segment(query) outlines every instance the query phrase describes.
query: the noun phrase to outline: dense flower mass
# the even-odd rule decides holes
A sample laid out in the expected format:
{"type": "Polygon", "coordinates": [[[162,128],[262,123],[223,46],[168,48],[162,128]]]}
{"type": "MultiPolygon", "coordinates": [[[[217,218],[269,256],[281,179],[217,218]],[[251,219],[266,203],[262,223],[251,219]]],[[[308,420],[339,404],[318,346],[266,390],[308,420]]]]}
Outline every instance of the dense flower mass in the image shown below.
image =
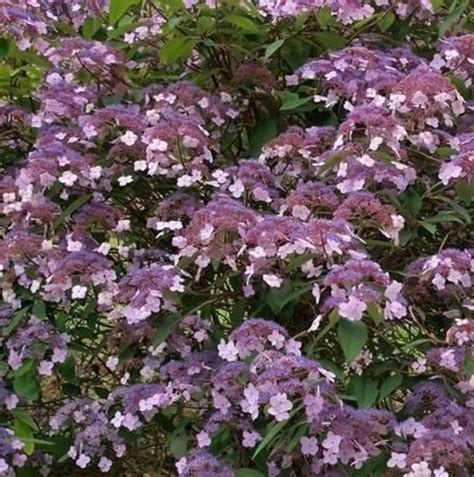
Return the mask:
{"type": "Polygon", "coordinates": [[[449,0],[153,0],[0,0],[0,292],[0,476],[54,476],[88,472],[120,476],[175,475],[186,477],[322,476],[467,477],[474,474],[474,254],[472,229],[474,194],[474,11],[469,1],[449,0]]]}

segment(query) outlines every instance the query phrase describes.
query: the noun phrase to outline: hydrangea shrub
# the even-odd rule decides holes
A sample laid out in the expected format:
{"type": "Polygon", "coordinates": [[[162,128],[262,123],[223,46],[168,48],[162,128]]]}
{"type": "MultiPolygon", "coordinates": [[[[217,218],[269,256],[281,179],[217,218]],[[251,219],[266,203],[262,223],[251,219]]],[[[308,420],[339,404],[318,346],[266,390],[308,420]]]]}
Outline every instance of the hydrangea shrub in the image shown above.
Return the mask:
{"type": "Polygon", "coordinates": [[[474,187],[474,10],[469,0],[4,0],[0,1],[0,131],[1,171],[0,286],[0,476],[80,475],[216,477],[308,476],[467,477],[474,475],[474,256],[472,218],[474,187]]]}

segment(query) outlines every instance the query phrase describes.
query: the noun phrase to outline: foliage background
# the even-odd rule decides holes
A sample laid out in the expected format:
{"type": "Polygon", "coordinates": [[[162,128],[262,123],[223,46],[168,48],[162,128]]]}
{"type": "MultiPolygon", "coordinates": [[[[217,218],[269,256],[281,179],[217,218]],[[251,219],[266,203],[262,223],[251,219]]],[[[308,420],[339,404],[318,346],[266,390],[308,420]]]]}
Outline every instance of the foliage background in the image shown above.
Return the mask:
{"type": "Polygon", "coordinates": [[[0,1],[0,63],[1,235],[2,290],[0,367],[1,475],[97,475],[97,466],[113,475],[176,475],[176,460],[180,475],[348,475],[469,476],[473,471],[474,427],[472,253],[473,150],[472,81],[474,59],[473,8],[469,0],[358,2],[187,1],[173,0],[8,1],[0,1]],[[239,405],[250,382],[260,389],[259,418],[254,420],[239,405]],[[311,419],[303,402],[321,391],[329,425],[311,419]],[[343,421],[348,443],[331,462],[328,435],[343,421]],[[281,418],[270,398],[280,393],[291,399],[291,416],[281,418]],[[416,95],[408,109],[393,104],[393,94],[416,95]],[[301,438],[316,436],[319,450],[303,452],[301,438]],[[242,443],[243,432],[258,432],[258,443],[249,448],[242,443]],[[425,429],[419,433],[398,427],[411,418],[425,429]],[[271,362],[288,371],[288,376],[275,378],[271,362]],[[268,320],[268,324],[245,328],[252,318],[268,320]],[[299,352],[294,337],[307,361],[294,362],[299,352]],[[248,336],[258,336],[259,346],[247,344],[248,336]],[[362,168],[356,157],[377,163],[362,168]],[[364,259],[369,272],[355,271],[364,259]],[[439,92],[447,92],[448,100],[434,99],[439,92]],[[122,423],[126,414],[134,421],[128,427],[122,423]],[[139,407],[150,398],[148,414],[139,407]],[[405,465],[391,465],[402,454],[405,465]],[[242,368],[225,368],[228,360],[242,368]]]}

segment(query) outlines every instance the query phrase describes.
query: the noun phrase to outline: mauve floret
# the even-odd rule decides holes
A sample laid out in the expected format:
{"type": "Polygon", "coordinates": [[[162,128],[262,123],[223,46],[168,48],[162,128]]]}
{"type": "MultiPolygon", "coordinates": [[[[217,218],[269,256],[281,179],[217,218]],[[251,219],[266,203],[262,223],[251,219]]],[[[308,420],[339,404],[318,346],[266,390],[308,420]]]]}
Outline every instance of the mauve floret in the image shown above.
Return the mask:
{"type": "Polygon", "coordinates": [[[39,375],[51,375],[54,367],[65,362],[69,355],[69,351],[68,344],[70,340],[69,336],[64,333],[59,333],[54,326],[37,318],[32,317],[24,326],[15,331],[12,337],[10,337],[6,343],[6,347],[8,351],[8,363],[13,370],[17,370],[28,360],[32,359],[37,360],[39,365],[38,369],[39,375]]]}
{"type": "Polygon", "coordinates": [[[399,95],[401,99],[401,105],[392,104],[397,113],[409,116],[405,122],[406,131],[422,131],[426,129],[426,120],[430,118],[437,117],[441,120],[448,126],[452,126],[452,117],[462,114],[464,111],[463,99],[455,87],[449,80],[439,73],[425,66],[420,66],[414,70],[405,78],[397,84],[393,90],[393,95],[399,95]]]}
{"type": "Polygon", "coordinates": [[[290,191],[286,198],[281,201],[280,209],[280,213],[287,212],[294,217],[303,220],[307,220],[311,215],[320,210],[332,212],[338,207],[339,201],[332,187],[326,185],[315,181],[301,182],[293,191],[290,191]]]}
{"type": "Polygon", "coordinates": [[[472,78],[474,75],[474,36],[472,33],[454,37],[450,37],[441,40],[441,48],[439,54],[436,54],[432,64],[433,67],[441,67],[446,68],[451,71],[460,76],[465,80],[468,87],[472,85],[472,78]]]}
{"type": "Polygon", "coordinates": [[[397,214],[396,208],[389,204],[384,204],[373,194],[369,192],[361,191],[350,194],[335,211],[334,216],[352,222],[357,221],[362,228],[365,222],[380,229],[383,234],[397,241],[399,232],[403,228],[405,221],[403,217],[397,214]]]}
{"type": "Polygon", "coordinates": [[[122,457],[125,452],[125,444],[123,439],[119,436],[117,428],[110,422],[107,413],[107,406],[90,399],[81,399],[77,398],[67,402],[57,410],[57,411],[49,420],[51,432],[53,435],[72,427],[74,440],[68,452],[68,456],[74,460],[79,467],[86,467],[91,463],[92,459],[98,459],[103,456],[107,449],[112,446],[117,457],[122,457]]]}
{"type": "Polygon", "coordinates": [[[173,309],[173,300],[165,296],[169,292],[184,292],[183,279],[178,269],[170,265],[163,265],[153,264],[149,266],[133,266],[129,268],[127,275],[122,278],[119,284],[119,288],[114,300],[119,305],[115,307],[115,311],[120,317],[124,317],[129,324],[133,324],[145,320],[154,313],[157,313],[163,309],[173,309]]]}
{"type": "Polygon", "coordinates": [[[184,237],[188,246],[196,247],[196,251],[199,250],[200,254],[210,257],[223,257],[237,251],[241,248],[242,238],[249,229],[256,224],[259,219],[258,214],[252,209],[247,207],[223,194],[217,195],[202,208],[194,214],[190,223],[184,231],[184,237]]]}
{"type": "Polygon", "coordinates": [[[277,197],[278,195],[275,183],[275,177],[271,170],[265,165],[255,160],[248,160],[239,162],[239,166],[231,166],[223,170],[223,173],[227,175],[225,183],[221,184],[219,187],[223,192],[226,191],[235,198],[239,198],[247,192],[252,194],[254,200],[269,203],[277,197]]]}
{"type": "Polygon", "coordinates": [[[421,258],[412,263],[408,268],[408,272],[412,274],[418,275],[418,280],[421,285],[431,284],[439,293],[449,293],[453,287],[469,289],[472,285],[472,276],[474,268],[474,258],[471,250],[446,249],[439,253],[427,258],[421,258]]]}
{"type": "Polygon", "coordinates": [[[273,322],[266,320],[257,318],[253,318],[246,321],[239,327],[232,331],[228,339],[233,342],[237,348],[241,358],[246,356],[255,351],[261,352],[265,349],[269,349],[274,347],[269,337],[278,335],[282,337],[281,349],[288,338],[288,334],[283,327],[273,322]]]}
{"type": "Polygon", "coordinates": [[[56,66],[70,71],[76,73],[84,69],[100,77],[102,81],[112,78],[111,72],[113,68],[124,67],[126,59],[126,56],[120,51],[108,46],[104,43],[78,37],[76,38],[64,38],[60,45],[49,47],[44,53],[47,58],[56,66]]]}
{"type": "Polygon", "coordinates": [[[46,283],[43,287],[45,299],[53,301],[59,301],[65,297],[65,293],[71,289],[74,285],[81,285],[87,287],[91,285],[104,285],[115,279],[115,273],[112,268],[112,262],[106,258],[101,254],[84,250],[66,252],[60,257],[52,259],[48,264],[48,274],[46,277],[46,283]]]}
{"type": "Polygon", "coordinates": [[[176,465],[179,477],[235,477],[235,473],[230,465],[220,462],[211,454],[202,450],[197,450],[180,459],[176,465]]]}
{"type": "Polygon", "coordinates": [[[15,433],[11,429],[1,426],[0,427],[0,473],[6,477],[16,477],[16,468],[20,468],[23,467],[27,460],[27,455],[24,449],[24,445],[22,441],[15,437],[15,433]]]}
{"type": "Polygon", "coordinates": [[[82,232],[89,231],[96,231],[98,228],[105,232],[109,232],[116,227],[117,223],[121,217],[121,212],[115,207],[109,204],[102,202],[92,202],[81,207],[77,213],[73,217],[74,230],[82,232]]]}
{"type": "Polygon", "coordinates": [[[470,319],[458,319],[454,325],[449,328],[446,335],[446,339],[447,343],[451,345],[456,344],[460,346],[467,344],[472,346],[474,343],[474,320],[470,319]]]}

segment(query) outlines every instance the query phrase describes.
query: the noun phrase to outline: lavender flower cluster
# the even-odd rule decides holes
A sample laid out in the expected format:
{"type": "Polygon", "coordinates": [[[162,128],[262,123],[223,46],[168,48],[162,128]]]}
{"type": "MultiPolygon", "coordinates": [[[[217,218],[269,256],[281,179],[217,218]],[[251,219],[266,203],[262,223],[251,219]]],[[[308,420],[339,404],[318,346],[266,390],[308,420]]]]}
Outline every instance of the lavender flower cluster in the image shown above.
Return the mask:
{"type": "Polygon", "coordinates": [[[211,40],[210,23],[222,19],[252,31],[249,11],[272,31],[327,11],[346,36],[351,24],[392,12],[394,20],[419,29],[437,20],[439,2],[402,0],[349,1],[345,0],[229,2],[185,0],[176,12],[165,2],[135,3],[116,29],[103,25],[114,2],[97,1],[0,1],[0,24],[18,59],[6,55],[5,65],[13,82],[15,61],[30,60],[28,92],[10,90],[0,102],[0,149],[7,159],[0,176],[0,475],[13,476],[27,468],[42,476],[68,465],[126,476],[123,464],[142,443],[146,453],[155,437],[173,462],[172,473],[185,477],[233,477],[254,466],[267,475],[348,476],[383,468],[390,475],[408,477],[467,477],[474,472],[474,251],[464,228],[471,224],[474,153],[473,105],[474,35],[462,32],[442,39],[424,54],[409,35],[401,46],[372,46],[372,38],[359,37],[343,48],[294,65],[282,59],[286,38],[255,67],[239,68],[242,77],[268,78],[268,86],[234,82],[229,74],[238,70],[229,50],[211,40]],[[280,99],[278,87],[290,95],[305,94],[307,108],[285,116],[255,151],[251,146],[260,115],[280,99]],[[193,41],[189,57],[166,77],[166,52],[193,41]],[[203,40],[166,36],[196,16],[203,40]],[[334,118],[326,123],[313,118],[319,114],[334,118]]]}

